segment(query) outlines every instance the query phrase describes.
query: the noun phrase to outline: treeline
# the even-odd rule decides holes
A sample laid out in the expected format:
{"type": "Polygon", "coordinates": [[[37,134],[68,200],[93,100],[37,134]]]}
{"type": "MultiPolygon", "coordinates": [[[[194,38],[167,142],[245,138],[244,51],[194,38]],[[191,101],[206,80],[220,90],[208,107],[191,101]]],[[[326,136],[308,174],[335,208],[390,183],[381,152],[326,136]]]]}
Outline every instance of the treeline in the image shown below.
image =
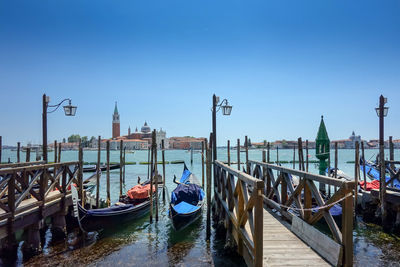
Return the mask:
{"type": "MultiPolygon", "coordinates": [[[[67,139],[69,143],[74,143],[79,142],[80,139],[83,147],[91,147],[97,140],[93,135],[89,140],[89,137],[87,136],[82,136],[82,137],[78,134],[72,134],[72,135],[67,138],[69,139],[67,139]]],[[[65,142],[66,141],[64,137],[63,142],[65,142]]]]}

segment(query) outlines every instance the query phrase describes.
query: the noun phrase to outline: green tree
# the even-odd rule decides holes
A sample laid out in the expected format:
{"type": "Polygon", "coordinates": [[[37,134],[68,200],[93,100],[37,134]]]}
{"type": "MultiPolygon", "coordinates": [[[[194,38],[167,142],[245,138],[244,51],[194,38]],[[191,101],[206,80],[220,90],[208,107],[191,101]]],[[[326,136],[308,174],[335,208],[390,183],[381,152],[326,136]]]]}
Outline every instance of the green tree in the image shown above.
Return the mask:
{"type": "Polygon", "coordinates": [[[81,142],[83,146],[84,147],[88,147],[88,142],[89,144],[88,137],[89,136],[84,136],[81,138],[81,142]]]}
{"type": "Polygon", "coordinates": [[[79,134],[72,134],[72,135],[68,137],[68,142],[79,142],[80,136],[79,134]]]}

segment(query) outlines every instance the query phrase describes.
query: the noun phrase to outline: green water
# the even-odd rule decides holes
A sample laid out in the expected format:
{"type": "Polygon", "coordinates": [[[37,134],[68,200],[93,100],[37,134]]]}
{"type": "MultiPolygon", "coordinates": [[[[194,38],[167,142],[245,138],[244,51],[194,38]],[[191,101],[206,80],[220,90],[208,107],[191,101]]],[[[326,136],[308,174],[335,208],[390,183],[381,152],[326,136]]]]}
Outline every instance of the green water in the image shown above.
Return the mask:
{"type": "MultiPolygon", "coordinates": [[[[206,213],[197,221],[187,228],[180,232],[175,232],[167,216],[168,204],[164,205],[161,200],[160,211],[160,221],[149,224],[149,215],[115,229],[98,233],[92,233],[89,240],[83,245],[78,241],[75,232],[69,233],[65,242],[52,244],[50,230],[46,231],[43,253],[25,262],[20,248],[18,252],[18,259],[12,265],[46,266],[61,265],[67,266],[90,265],[113,266],[117,265],[140,266],[206,266],[212,264],[219,266],[241,266],[245,265],[243,260],[237,255],[224,250],[224,240],[215,239],[213,229],[210,242],[206,242],[205,217],[206,213]]],[[[398,238],[383,233],[379,227],[358,220],[354,235],[354,259],[356,265],[396,265],[399,261],[400,247],[398,238]]],[[[201,154],[196,152],[193,156],[193,165],[190,164],[190,152],[182,150],[166,150],[165,155],[167,161],[184,160],[192,172],[201,180],[201,154]]],[[[147,165],[126,165],[126,190],[136,184],[138,176],[147,178],[147,165]]],[[[345,163],[354,159],[354,150],[339,150],[339,168],[353,177],[354,171],[354,165],[345,163]]],[[[166,169],[166,183],[169,194],[175,187],[172,181],[174,175],[180,177],[183,168],[182,164],[167,164],[166,169]]],[[[117,201],[119,193],[119,170],[112,170],[110,180],[112,202],[117,201]]],[[[147,151],[136,151],[126,154],[126,162],[140,162],[147,161],[147,151]]],[[[62,161],[72,161],[78,159],[78,151],[62,151],[62,161]]],[[[84,151],[84,162],[97,162],[97,151],[84,151]]],[[[289,161],[293,159],[293,150],[279,150],[279,159],[289,161]]],[[[4,150],[2,159],[16,161],[16,151],[4,150]]],[[[249,150],[249,159],[261,160],[262,155],[261,150],[249,150]]],[[[102,175],[100,186],[100,197],[105,198],[106,194],[105,190],[106,176],[102,175]]],[[[218,160],[227,161],[227,149],[218,149],[218,160]]],[[[111,151],[111,161],[119,162],[119,151],[111,151]]],[[[366,159],[376,157],[377,150],[366,150],[366,159]]],[[[318,166],[315,164],[310,164],[310,172],[318,173],[318,166]]],[[[237,162],[236,151],[231,151],[231,162],[237,162]]],[[[271,160],[276,160],[276,150],[271,150],[271,160]]],[[[310,160],[315,160],[315,150],[310,150],[310,160]]],[[[400,151],[396,150],[394,155],[397,160],[400,155],[400,151]]],[[[106,158],[106,153],[102,151],[102,163],[106,158]]],[[[241,162],[245,158],[245,154],[241,152],[241,162]]],[[[49,160],[54,157],[53,153],[49,152],[49,160]]],[[[21,152],[21,159],[25,158],[25,154],[21,152]]],[[[36,158],[33,152],[30,158],[36,158]]],[[[161,159],[160,151],[157,159],[161,159]]],[[[285,166],[292,167],[292,163],[285,166]]],[[[332,150],[331,159],[334,155],[332,150]]]]}

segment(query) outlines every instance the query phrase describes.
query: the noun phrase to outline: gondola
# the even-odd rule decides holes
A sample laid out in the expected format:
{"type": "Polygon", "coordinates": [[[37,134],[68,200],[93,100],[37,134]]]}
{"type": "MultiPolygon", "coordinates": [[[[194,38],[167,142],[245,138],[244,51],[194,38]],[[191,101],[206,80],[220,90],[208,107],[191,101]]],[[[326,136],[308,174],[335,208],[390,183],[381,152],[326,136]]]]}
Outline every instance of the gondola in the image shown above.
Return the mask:
{"type": "MultiPolygon", "coordinates": [[[[367,182],[367,189],[368,191],[372,189],[379,189],[379,183],[375,181],[380,181],[380,174],[379,165],[376,164],[370,161],[366,160],[364,161],[361,157],[360,162],[360,169],[364,172],[365,172],[368,177],[373,181],[371,182],[367,182]],[[365,169],[364,166],[364,162],[365,164],[365,169]]],[[[392,181],[394,189],[400,189],[400,182],[397,178],[392,181]]],[[[388,182],[391,180],[390,175],[385,175],[385,181],[388,182]]],[[[364,187],[363,181],[361,183],[363,188],[363,185],[364,187]]]]}
{"type": "Polygon", "coordinates": [[[205,194],[198,181],[194,175],[187,168],[185,163],[184,168],[182,176],[179,182],[176,181],[176,176],[174,176],[174,182],[178,186],[171,192],[171,198],[169,210],[169,216],[172,221],[172,224],[175,230],[180,230],[186,227],[196,220],[201,214],[204,204],[203,198],[205,194]]]}
{"type": "MultiPolygon", "coordinates": [[[[96,172],[97,170],[97,166],[91,166],[89,167],[85,167],[83,168],[83,172],[96,172]]],[[[120,168],[120,164],[110,164],[110,170],[118,169],[120,168]]],[[[105,171],[107,170],[107,166],[104,164],[105,165],[101,165],[100,169],[101,171],[105,171]]]]}
{"type": "MultiPolygon", "coordinates": [[[[144,215],[150,210],[150,199],[149,197],[129,203],[118,202],[110,207],[109,208],[95,209],[86,209],[79,203],[77,190],[74,185],[71,188],[74,207],[74,216],[77,217],[80,227],[84,232],[96,231],[111,227],[114,227],[131,220],[142,217],[144,215]]],[[[154,187],[153,190],[154,193],[154,187]]]]}

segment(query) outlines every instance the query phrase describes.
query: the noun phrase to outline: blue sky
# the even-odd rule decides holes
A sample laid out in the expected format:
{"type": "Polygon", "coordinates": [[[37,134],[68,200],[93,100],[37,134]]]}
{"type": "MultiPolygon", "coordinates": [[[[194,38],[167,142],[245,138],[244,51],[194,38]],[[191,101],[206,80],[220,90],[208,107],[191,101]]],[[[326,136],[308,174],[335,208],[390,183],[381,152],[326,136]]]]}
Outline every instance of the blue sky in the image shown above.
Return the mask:
{"type": "Polygon", "coordinates": [[[110,137],[112,114],[116,100],[121,116],[121,132],[126,133],[129,125],[133,128],[142,126],[146,119],[150,126],[166,129],[168,136],[194,135],[208,137],[211,130],[211,101],[213,92],[226,99],[234,106],[230,118],[218,114],[218,144],[248,135],[254,141],[303,138],[315,139],[321,117],[323,113],[330,139],[347,138],[353,130],[367,139],[376,138],[378,134],[378,119],[374,111],[381,93],[388,97],[389,114],[386,120],[386,134],[400,139],[400,105],[396,105],[400,95],[400,1],[394,1],[144,1],[0,1],[0,133],[5,144],[14,144],[18,141],[39,143],[41,139],[41,98],[43,93],[49,94],[53,104],[69,96],[78,107],[77,117],[64,117],[62,110],[48,116],[49,141],[78,133],[82,135],[110,137]]]}

